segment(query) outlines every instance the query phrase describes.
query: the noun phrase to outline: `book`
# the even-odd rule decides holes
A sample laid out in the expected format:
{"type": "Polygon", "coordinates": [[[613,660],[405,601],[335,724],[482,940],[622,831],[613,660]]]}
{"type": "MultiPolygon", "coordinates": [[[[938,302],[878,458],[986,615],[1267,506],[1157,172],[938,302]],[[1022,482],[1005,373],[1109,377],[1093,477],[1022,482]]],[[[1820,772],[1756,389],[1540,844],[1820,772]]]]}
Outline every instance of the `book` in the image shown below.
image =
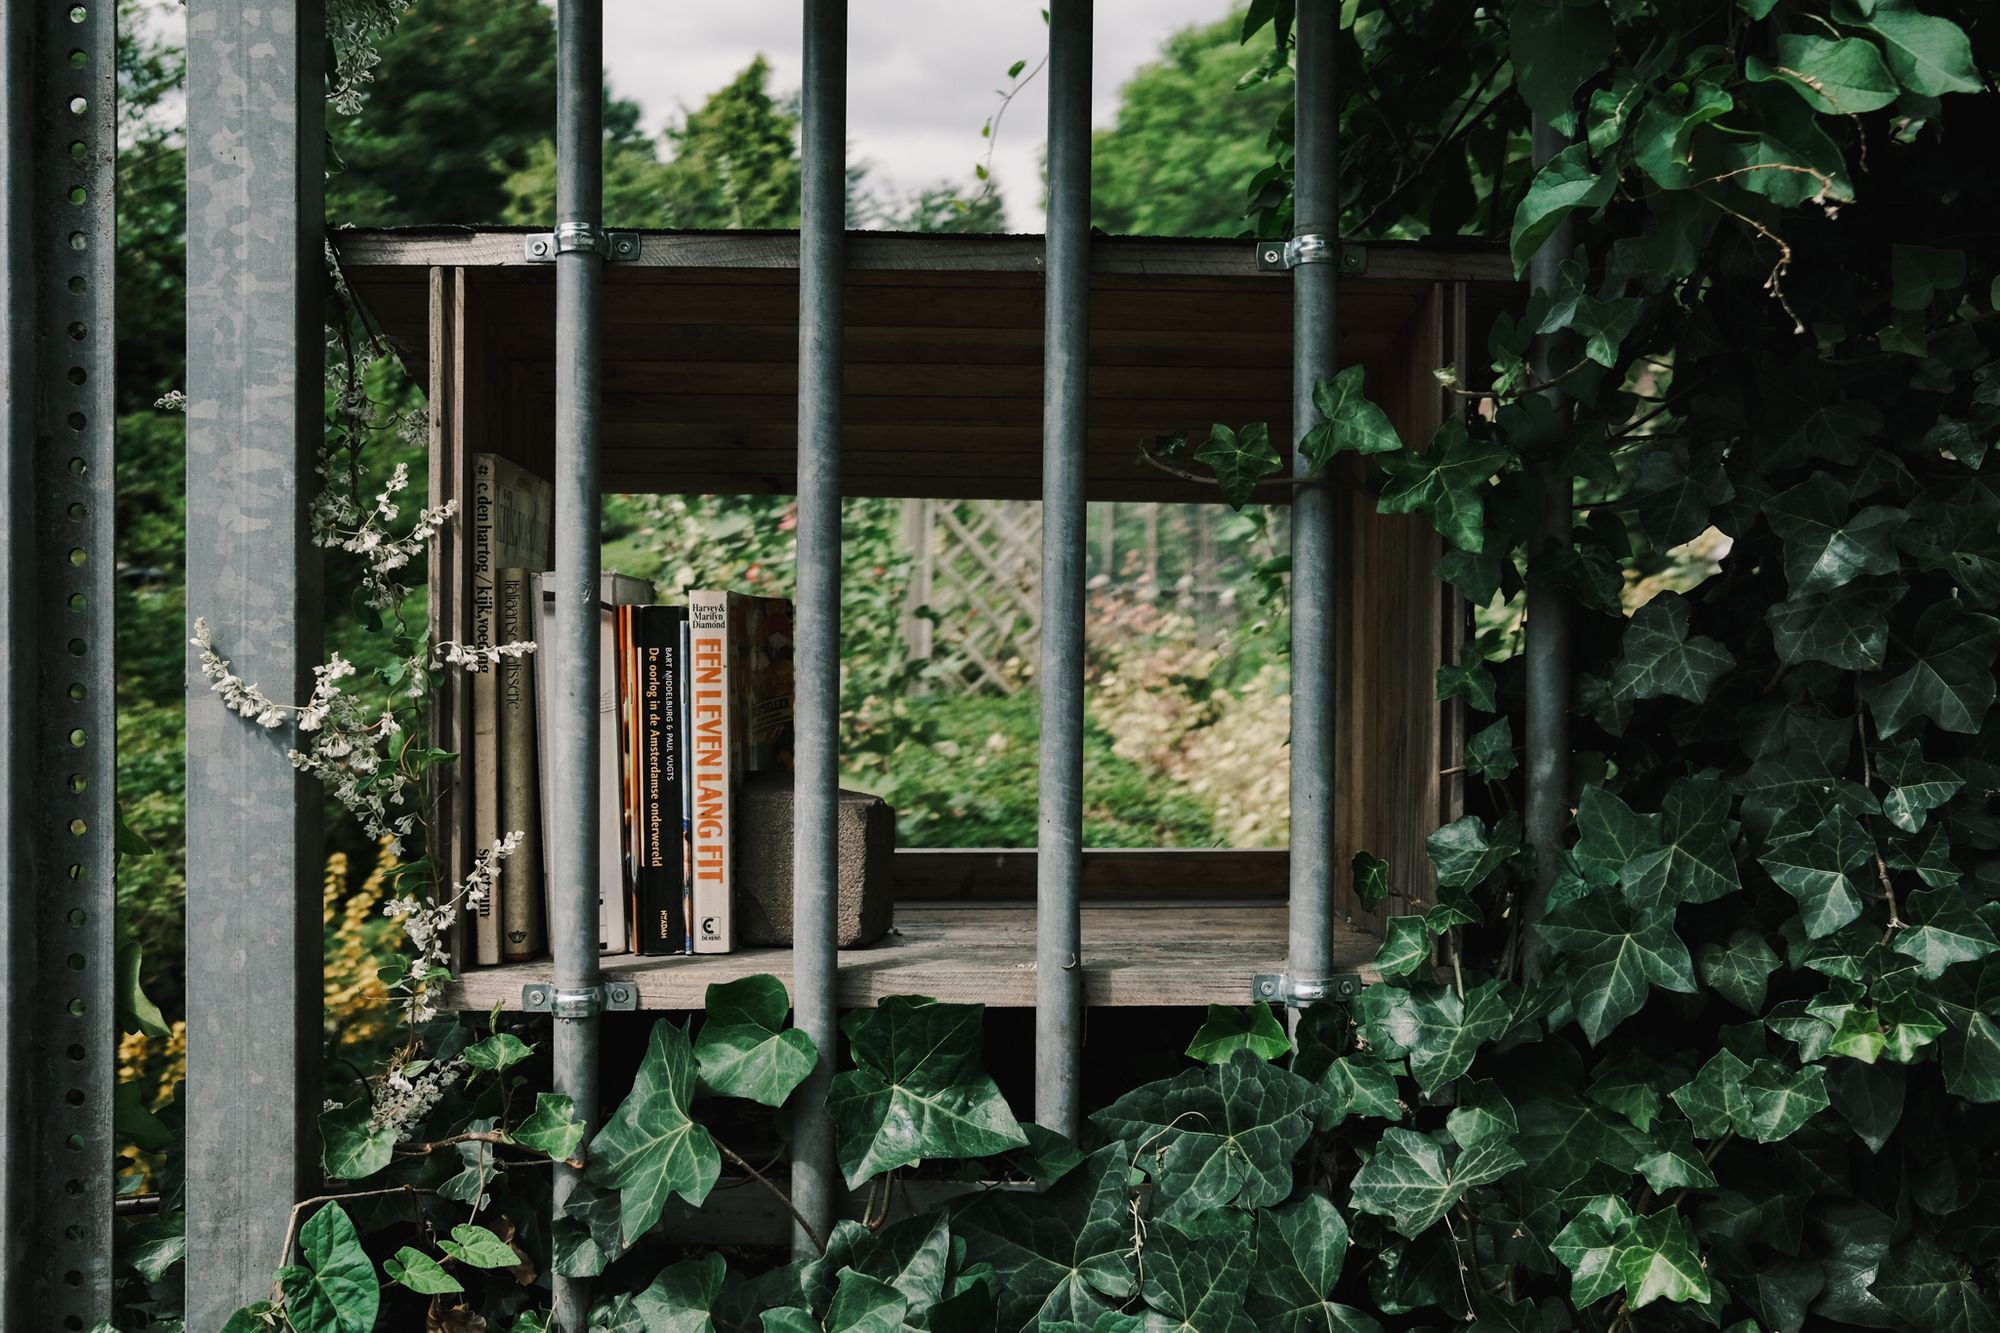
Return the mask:
{"type": "Polygon", "coordinates": [[[683,953],[688,949],[688,931],[685,895],[687,858],[683,835],[679,738],[681,706],[680,626],[687,619],[684,607],[650,605],[635,608],[632,614],[638,702],[637,893],[637,951],[644,954],[683,953]]]}
{"type": "MultiPolygon", "coordinates": [[[[485,651],[499,642],[497,573],[504,567],[540,569],[553,562],[553,488],[549,482],[494,454],[474,454],[470,525],[470,622],[465,628],[471,646],[485,651]]],[[[462,783],[469,792],[470,847],[466,863],[501,837],[499,729],[499,671],[483,660],[471,674],[471,737],[462,783]]],[[[489,894],[476,913],[472,931],[473,961],[482,964],[500,963],[504,891],[489,894]]]]}
{"type": "Polygon", "coordinates": [[[690,776],[691,750],[688,668],[691,639],[689,620],[684,614],[677,622],[679,650],[680,686],[678,693],[680,708],[680,724],[677,736],[677,745],[681,782],[680,832],[684,860],[682,877],[683,919],[688,931],[684,946],[686,952],[693,953],[692,846],[693,800],[693,783],[690,776]]]}
{"type": "MultiPolygon", "coordinates": [[[[598,798],[598,913],[600,950],[607,953],[630,952],[627,904],[630,894],[622,842],[620,748],[618,701],[617,607],[650,601],[655,594],[650,581],[608,571],[601,576],[598,613],[599,647],[597,766],[598,798]]],[[[551,675],[544,669],[535,673],[540,756],[544,903],[545,921],[553,850],[552,803],[548,800],[552,728],[550,724],[555,698],[551,675]]],[[[535,639],[546,653],[554,628],[555,593],[552,573],[535,575],[535,639]]]]}
{"type": "Polygon", "coordinates": [[[792,608],[789,600],[710,590],[689,592],[690,649],[688,661],[691,759],[687,774],[694,787],[690,839],[690,890],[694,953],[730,952],[735,946],[733,902],[736,870],[734,812],[745,777],[751,771],[790,771],[793,709],[792,608]]]}
{"type": "MultiPolygon", "coordinates": [[[[500,950],[502,961],[522,961],[538,956],[544,948],[544,918],[537,713],[533,689],[536,653],[502,658],[497,665],[498,779],[501,829],[522,834],[520,846],[501,866],[498,886],[502,917],[500,950]]],[[[510,566],[497,572],[498,642],[533,641],[529,570],[510,566]]]]}

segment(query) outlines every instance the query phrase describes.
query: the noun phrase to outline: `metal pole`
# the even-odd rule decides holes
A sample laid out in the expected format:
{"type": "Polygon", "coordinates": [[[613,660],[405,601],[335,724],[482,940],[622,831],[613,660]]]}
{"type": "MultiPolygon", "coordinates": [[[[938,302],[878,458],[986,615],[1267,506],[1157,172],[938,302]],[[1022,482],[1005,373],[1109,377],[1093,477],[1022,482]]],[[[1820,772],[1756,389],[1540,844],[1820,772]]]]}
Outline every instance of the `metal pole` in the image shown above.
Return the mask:
{"type": "MultiPolygon", "coordinates": [[[[795,1022],[812,1038],[821,1056],[815,1071],[796,1093],[792,1196],[802,1215],[822,1236],[829,1232],[839,1184],[827,1095],[839,1048],[836,982],[840,575],[841,400],[846,186],[845,155],[847,10],[845,0],[805,0],[800,257],[795,755],[794,942],[795,1022]]],[[[800,1258],[817,1254],[803,1228],[794,1228],[793,1251],[800,1258]]]]}
{"type": "Polygon", "coordinates": [[[0,961],[6,968],[0,1086],[0,1328],[87,1327],[110,1317],[115,1029],[113,546],[114,9],[21,4],[0,7],[0,253],[0,446],[6,469],[0,514],[0,737],[6,749],[0,792],[0,961]]]}
{"type": "MultiPolygon", "coordinates": [[[[274,6],[262,0],[196,0],[188,6],[187,307],[187,603],[240,675],[279,699],[306,699],[320,655],[320,561],[310,542],[307,505],[324,418],[324,15],[316,0],[274,6]]],[[[321,789],[287,761],[292,735],[252,726],[222,706],[189,652],[187,706],[187,851],[186,1310],[189,1329],[218,1328],[234,1309],[269,1292],[293,1200],[322,1193],[316,1127],[321,1101],[321,789]]]]}
{"type": "MultiPolygon", "coordinates": [[[[1537,877],[1525,914],[1523,973],[1531,980],[1539,977],[1547,961],[1547,945],[1531,926],[1543,918],[1569,820],[1570,599],[1566,590],[1537,575],[1546,573],[1546,562],[1569,545],[1573,523],[1571,474],[1553,458],[1543,464],[1544,520],[1539,547],[1531,552],[1525,613],[1526,699],[1525,719],[1526,773],[1525,825],[1528,841],[1536,851],[1537,877]]],[[[1531,286],[1536,292],[1553,290],[1559,268],[1574,246],[1573,226],[1565,220],[1537,251],[1529,266],[1531,286]]],[[[1568,141],[1538,116],[1532,126],[1532,157],[1537,170],[1566,146],[1568,141]]],[[[1536,338],[1530,359],[1535,379],[1546,383],[1554,377],[1553,334],[1536,338]]],[[[1542,392],[1562,412],[1563,391],[1552,386],[1542,392]]]]}
{"type": "MultiPolygon", "coordinates": [[[[1334,782],[1337,613],[1334,595],[1336,552],[1332,490],[1324,485],[1295,487],[1291,534],[1290,619],[1291,710],[1289,920],[1288,972],[1300,999],[1310,999],[1332,970],[1335,891],[1334,782]]],[[[1323,238],[1317,253],[1329,262],[1304,262],[1294,269],[1293,475],[1310,476],[1311,467],[1298,443],[1319,419],[1312,398],[1315,382],[1336,372],[1338,331],[1336,301],[1339,210],[1335,45],[1338,34],[1338,5],[1321,1],[1298,5],[1296,24],[1295,235],[1323,238]]]]}
{"type": "Polygon", "coordinates": [[[1052,0],[1050,10],[1043,437],[1040,706],[1040,771],[1037,894],[1036,1120],[1074,1139],[1080,1130],[1079,1088],[1084,1014],[1079,896],[1083,805],[1084,590],[1087,516],[1085,482],[1090,246],[1090,92],[1093,26],[1092,0],[1052,0]]]}
{"type": "MultiPolygon", "coordinates": [[[[551,750],[554,801],[550,939],[557,998],[553,1048],[554,1086],[572,1099],[576,1116],[594,1125],[598,1117],[601,988],[597,913],[599,624],[600,547],[599,420],[601,377],[599,298],[606,241],[602,226],[602,0],[561,0],[558,9],[555,462],[554,538],[558,612],[548,666],[558,687],[551,750]]],[[[582,1333],[588,1320],[589,1282],[557,1274],[553,1279],[555,1326],[564,1333],[582,1333]]],[[[559,1165],[554,1176],[555,1212],[560,1217],[579,1173],[559,1165]]]]}

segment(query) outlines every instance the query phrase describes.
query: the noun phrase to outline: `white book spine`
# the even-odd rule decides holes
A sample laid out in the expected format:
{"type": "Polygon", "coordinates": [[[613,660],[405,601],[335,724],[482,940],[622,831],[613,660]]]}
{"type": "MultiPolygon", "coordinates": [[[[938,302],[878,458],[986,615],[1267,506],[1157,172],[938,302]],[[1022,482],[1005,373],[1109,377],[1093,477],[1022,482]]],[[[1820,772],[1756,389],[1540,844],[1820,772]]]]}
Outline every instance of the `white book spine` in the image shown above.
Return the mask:
{"type": "MultiPolygon", "coordinates": [[[[499,694],[497,672],[483,660],[472,674],[472,752],[469,775],[472,794],[471,849],[467,864],[498,840],[500,814],[498,744],[499,694]]],[[[493,647],[497,630],[497,587],[495,559],[495,510],[497,494],[494,460],[488,455],[475,457],[472,514],[472,646],[480,650],[493,647]]],[[[474,923],[474,961],[484,966],[500,963],[502,913],[498,892],[488,891],[477,910],[474,923]]]]}

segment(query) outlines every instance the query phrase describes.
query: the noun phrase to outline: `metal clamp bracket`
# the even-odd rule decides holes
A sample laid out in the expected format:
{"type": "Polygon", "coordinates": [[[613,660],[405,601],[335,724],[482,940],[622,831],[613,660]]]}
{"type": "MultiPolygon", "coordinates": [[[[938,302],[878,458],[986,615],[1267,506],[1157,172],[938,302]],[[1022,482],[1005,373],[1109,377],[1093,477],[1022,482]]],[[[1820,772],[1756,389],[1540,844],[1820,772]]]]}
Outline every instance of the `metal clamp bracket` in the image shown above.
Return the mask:
{"type": "Polygon", "coordinates": [[[638,987],[628,982],[613,982],[597,987],[562,991],[550,983],[534,983],[523,987],[523,1010],[532,1013],[549,1013],[558,1018],[576,1019],[589,1018],[601,1012],[621,1012],[636,1011],[638,1007],[638,987]]]}
{"type": "Polygon", "coordinates": [[[527,236],[523,241],[525,258],[532,263],[552,263],[560,253],[577,251],[594,252],[608,262],[627,262],[638,259],[640,252],[640,238],[635,232],[609,231],[590,223],[563,223],[550,232],[527,236]]]}
{"type": "Polygon", "coordinates": [[[1257,244],[1255,251],[1257,265],[1260,270],[1273,271],[1289,270],[1307,263],[1337,262],[1342,272],[1356,274],[1365,273],[1367,268],[1367,252],[1364,246],[1338,244],[1323,234],[1303,234],[1284,241],[1264,241],[1257,244]]]}
{"type": "Polygon", "coordinates": [[[1356,973],[1337,974],[1320,980],[1308,980],[1293,977],[1290,973],[1256,974],[1252,982],[1252,999],[1297,1008],[1324,1001],[1346,1003],[1358,997],[1364,985],[1363,979],[1356,973]]]}

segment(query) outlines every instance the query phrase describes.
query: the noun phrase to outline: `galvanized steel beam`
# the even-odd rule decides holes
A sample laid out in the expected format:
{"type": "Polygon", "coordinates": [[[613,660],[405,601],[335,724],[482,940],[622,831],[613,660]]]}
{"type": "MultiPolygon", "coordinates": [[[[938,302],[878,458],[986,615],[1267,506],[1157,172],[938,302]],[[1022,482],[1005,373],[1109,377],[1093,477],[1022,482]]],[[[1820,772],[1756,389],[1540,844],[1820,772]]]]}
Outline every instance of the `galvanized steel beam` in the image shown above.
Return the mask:
{"type": "MultiPolygon", "coordinates": [[[[1290,594],[1291,739],[1290,752],[1290,857],[1288,971],[1295,985],[1310,995],[1331,976],[1336,895],[1334,773],[1339,608],[1335,599],[1334,493],[1328,486],[1297,485],[1292,507],[1290,594]]],[[[1294,231],[1298,237],[1323,237],[1327,253],[1338,254],[1339,200],[1335,46],[1338,36],[1338,5],[1311,3],[1299,5],[1296,20],[1296,133],[1294,231]]],[[[1293,476],[1304,478],[1313,471],[1299,443],[1320,418],[1312,401],[1315,382],[1336,372],[1337,359],[1336,263],[1307,262],[1293,269],[1293,476]]]]}
{"type": "MultiPolygon", "coordinates": [[[[794,1007],[796,1024],[811,1037],[821,1055],[816,1069],[794,1095],[792,1196],[802,1215],[822,1237],[829,1233],[840,1183],[827,1098],[840,1044],[836,992],[840,574],[841,402],[846,185],[847,0],[805,0],[802,110],[795,687],[794,1007]]],[[[793,1250],[801,1258],[817,1253],[803,1228],[794,1232],[793,1250]]]]}
{"type": "MultiPolygon", "coordinates": [[[[1529,556],[1524,636],[1526,685],[1524,822],[1528,843],[1536,851],[1536,878],[1524,919],[1531,924],[1542,919],[1570,823],[1569,791],[1570,595],[1548,577],[1547,563],[1569,547],[1573,523],[1573,478],[1565,463],[1551,458],[1540,467],[1544,504],[1542,531],[1529,556]]],[[[1530,259],[1530,287],[1539,293],[1554,290],[1558,269],[1574,247],[1573,225],[1565,220],[1530,259]]],[[[1569,142],[1538,116],[1532,126],[1532,157],[1537,170],[1569,142]]],[[[1559,372],[1553,357],[1553,334],[1536,338],[1529,358],[1535,379],[1547,385],[1559,372]]],[[[1524,975],[1539,978],[1547,959],[1547,945],[1538,932],[1529,928],[1523,935],[1524,975]]],[[[1553,385],[1541,391],[1562,413],[1563,391],[1553,385]]]]}
{"type": "Polygon", "coordinates": [[[1053,0],[1049,11],[1048,130],[1043,416],[1040,701],[1040,768],[1037,891],[1035,1110],[1037,1123],[1074,1138],[1080,1133],[1079,1086],[1084,1015],[1079,899],[1083,811],[1084,586],[1087,519],[1085,482],[1090,222],[1090,100],[1093,0],[1053,0]]]}
{"type": "Polygon", "coordinates": [[[0,496],[0,623],[7,640],[0,662],[0,733],[5,745],[4,810],[0,812],[0,958],[5,961],[5,1034],[0,1069],[0,1328],[87,1328],[110,1316],[115,1059],[113,541],[114,5],[21,4],[0,7],[0,252],[5,254],[0,286],[0,446],[7,470],[0,496]]]}
{"type": "MultiPolygon", "coordinates": [[[[188,6],[187,601],[239,674],[279,700],[307,698],[320,650],[320,564],[310,544],[306,508],[323,421],[324,19],[318,0],[191,0],[188,6]]],[[[236,1307],[269,1292],[293,1200],[321,1192],[317,1143],[321,994],[321,790],[288,762],[289,732],[250,726],[212,694],[191,651],[187,671],[187,959],[188,1067],[186,1085],[187,1327],[216,1329],[236,1307]]]]}
{"type": "MultiPolygon", "coordinates": [[[[581,1000],[569,1011],[558,1005],[552,1047],[555,1089],[571,1098],[577,1117],[594,1126],[598,1120],[600,1008],[599,934],[597,916],[599,788],[596,780],[599,683],[599,599],[601,514],[599,432],[601,398],[600,293],[605,249],[597,244],[602,222],[602,0],[560,0],[558,7],[555,460],[554,548],[558,614],[545,665],[557,687],[552,739],[553,858],[549,934],[556,994],[581,1000]]],[[[584,1333],[589,1307],[588,1281],[556,1274],[552,1279],[556,1328],[564,1333],[584,1333]]],[[[580,1176],[574,1169],[557,1165],[553,1182],[557,1217],[580,1176]]]]}

